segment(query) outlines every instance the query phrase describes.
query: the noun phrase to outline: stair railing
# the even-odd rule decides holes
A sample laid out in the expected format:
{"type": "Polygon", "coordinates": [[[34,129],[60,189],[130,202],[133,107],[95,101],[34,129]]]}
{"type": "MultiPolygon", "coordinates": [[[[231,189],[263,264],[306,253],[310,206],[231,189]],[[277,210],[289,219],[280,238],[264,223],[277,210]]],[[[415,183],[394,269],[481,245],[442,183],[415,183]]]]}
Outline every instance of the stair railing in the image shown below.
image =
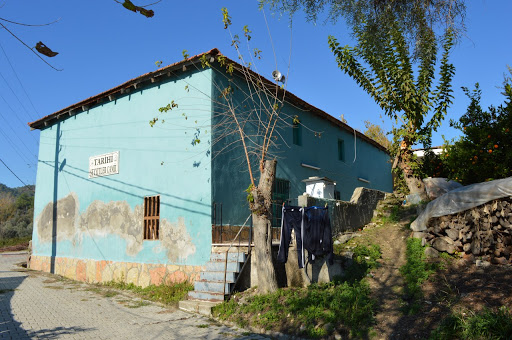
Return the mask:
{"type": "MultiPolygon", "coordinates": [[[[236,260],[237,258],[237,264],[238,262],[240,251],[240,243],[241,241],[239,235],[240,235],[248,220],[251,218],[252,214],[250,214],[247,218],[243,225],[240,228],[238,232],[231,242],[231,243],[226,252],[225,260],[224,273],[223,295],[225,296],[226,294],[227,272],[227,268],[229,251],[233,246],[233,245],[237,238],[238,238],[238,250],[236,260]]],[[[249,231],[249,241],[251,238],[252,230],[252,224],[251,222],[251,227],[249,231]]],[[[248,247],[250,250],[251,245],[252,244],[248,243],[248,247]]],[[[245,266],[245,262],[242,268],[242,270],[245,266]]],[[[242,272],[240,271],[239,275],[242,272]]]]}

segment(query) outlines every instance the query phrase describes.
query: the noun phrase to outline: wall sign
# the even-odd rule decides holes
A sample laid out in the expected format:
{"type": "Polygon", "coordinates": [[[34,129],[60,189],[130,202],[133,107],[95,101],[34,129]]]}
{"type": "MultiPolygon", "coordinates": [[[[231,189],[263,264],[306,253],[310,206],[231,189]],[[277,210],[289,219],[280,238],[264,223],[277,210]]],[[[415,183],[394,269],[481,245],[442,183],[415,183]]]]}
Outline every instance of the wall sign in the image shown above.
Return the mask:
{"type": "Polygon", "coordinates": [[[119,172],[119,151],[89,157],[89,178],[101,177],[120,173],[119,172]]]}

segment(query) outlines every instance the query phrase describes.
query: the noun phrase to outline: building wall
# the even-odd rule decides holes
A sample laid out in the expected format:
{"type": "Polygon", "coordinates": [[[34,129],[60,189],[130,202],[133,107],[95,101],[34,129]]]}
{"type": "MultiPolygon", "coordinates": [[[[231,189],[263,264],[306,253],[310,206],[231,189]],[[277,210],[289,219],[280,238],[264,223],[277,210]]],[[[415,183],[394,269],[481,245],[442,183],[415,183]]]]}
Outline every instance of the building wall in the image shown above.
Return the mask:
{"type": "MultiPolygon", "coordinates": [[[[311,176],[328,177],[336,182],[336,190],[340,192],[340,199],[349,201],[356,187],[364,187],[388,192],[392,192],[391,162],[387,153],[358,137],[354,138],[354,133],[343,129],[312,112],[306,112],[288,103],[284,106],[281,116],[284,120],[278,123],[276,132],[278,146],[272,149],[273,156],[278,160],[276,177],[290,181],[290,192],[291,204],[297,204],[296,198],[305,192],[305,183],[301,181],[311,176]],[[296,115],[302,124],[302,145],[293,145],[293,119],[296,115]],[[344,160],[338,160],[338,140],[343,140],[344,148],[344,160]],[[302,166],[303,163],[320,168],[316,170],[302,166]],[[359,178],[369,181],[369,183],[359,180],[359,178]]],[[[217,224],[220,219],[219,205],[223,205],[222,224],[239,224],[244,222],[249,213],[245,190],[250,183],[247,165],[240,142],[235,142],[236,137],[225,138],[222,142],[214,144],[212,151],[214,156],[212,164],[212,171],[214,180],[212,189],[213,201],[217,203],[217,224]],[[231,147],[224,149],[229,143],[231,147]]],[[[250,101],[247,100],[249,91],[242,81],[235,78],[234,102],[241,110],[250,106],[250,101]]],[[[214,75],[214,81],[221,90],[228,85],[225,74],[217,71],[214,75]]],[[[221,104],[214,109],[218,112],[224,110],[221,104]]],[[[259,173],[256,162],[254,173],[259,173]]],[[[214,120],[214,124],[218,124],[219,120],[214,120]]]]}
{"type": "Polygon", "coordinates": [[[112,101],[107,100],[88,110],[63,120],[41,131],[34,214],[33,251],[34,265],[55,271],[57,259],[62,263],[109,263],[109,267],[125,268],[122,276],[127,277],[127,268],[137,267],[144,263],[167,268],[171,265],[190,266],[184,272],[187,279],[192,279],[198,268],[209,260],[211,241],[211,164],[210,150],[211,102],[209,97],[211,89],[210,70],[187,72],[159,83],[144,86],[112,101]],[[143,198],[160,194],[160,240],[143,240],[143,198]],[[89,179],[89,157],[119,150],[119,174],[89,179]],[[168,113],[159,113],[158,109],[173,100],[179,105],[168,113]],[[160,118],[152,128],[148,122],[155,117],[160,118]]]}

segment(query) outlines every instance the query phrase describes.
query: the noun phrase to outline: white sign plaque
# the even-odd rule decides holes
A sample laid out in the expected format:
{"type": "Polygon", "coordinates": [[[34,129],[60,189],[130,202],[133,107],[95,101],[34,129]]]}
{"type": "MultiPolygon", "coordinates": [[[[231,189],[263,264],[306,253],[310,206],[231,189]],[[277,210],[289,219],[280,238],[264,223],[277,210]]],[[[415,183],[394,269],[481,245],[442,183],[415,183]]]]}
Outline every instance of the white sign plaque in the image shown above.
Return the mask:
{"type": "Polygon", "coordinates": [[[119,151],[89,157],[89,178],[101,177],[120,173],[119,172],[119,151]]]}

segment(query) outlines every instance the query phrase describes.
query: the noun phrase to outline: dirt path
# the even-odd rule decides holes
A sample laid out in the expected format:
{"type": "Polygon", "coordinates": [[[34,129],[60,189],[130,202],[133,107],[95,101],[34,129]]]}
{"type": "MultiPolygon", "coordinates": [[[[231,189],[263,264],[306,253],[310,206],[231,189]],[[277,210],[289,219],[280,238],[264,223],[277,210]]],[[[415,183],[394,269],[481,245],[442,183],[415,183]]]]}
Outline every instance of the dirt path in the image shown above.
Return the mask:
{"type": "Polygon", "coordinates": [[[406,240],[409,233],[402,224],[387,224],[386,226],[378,227],[379,231],[371,234],[371,242],[380,245],[382,253],[381,266],[371,273],[374,275],[368,280],[372,289],[373,298],[377,301],[376,318],[376,324],[374,327],[377,339],[392,339],[401,337],[396,328],[403,316],[400,307],[400,300],[403,289],[405,283],[399,271],[400,267],[406,262],[406,240]]]}

